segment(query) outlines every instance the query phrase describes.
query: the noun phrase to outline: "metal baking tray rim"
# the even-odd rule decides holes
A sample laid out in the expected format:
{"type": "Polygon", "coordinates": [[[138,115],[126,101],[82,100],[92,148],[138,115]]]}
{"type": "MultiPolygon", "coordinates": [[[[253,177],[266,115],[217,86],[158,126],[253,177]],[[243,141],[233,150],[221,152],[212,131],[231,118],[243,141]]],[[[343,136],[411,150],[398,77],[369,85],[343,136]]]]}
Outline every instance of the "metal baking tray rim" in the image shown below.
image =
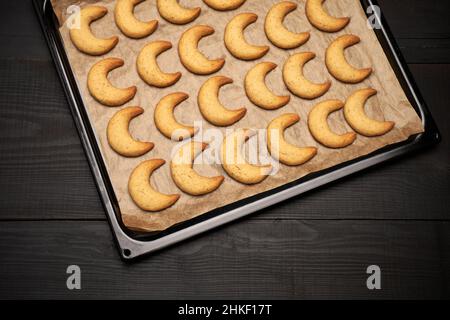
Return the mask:
{"type": "MultiPolygon", "coordinates": [[[[387,146],[368,155],[335,166],[321,171],[312,173],[296,181],[252,197],[237,202],[232,209],[227,210],[231,205],[216,209],[222,211],[210,217],[206,214],[189,221],[189,226],[183,227],[184,223],[176,226],[158,234],[157,238],[150,240],[144,238],[140,239],[134,234],[123,226],[118,215],[119,210],[109,177],[106,171],[101,153],[98,147],[94,132],[87,118],[86,112],[58,32],[48,22],[56,22],[50,0],[32,0],[36,11],[64,90],[82,143],[98,188],[100,196],[119,249],[121,258],[128,261],[159,250],[246,216],[257,211],[368,168],[422,148],[440,143],[441,138],[439,132],[395,42],[383,16],[378,14],[377,10],[372,11],[381,28],[375,31],[378,38],[405,92],[421,118],[425,132],[411,137],[406,141],[387,146]]],[[[364,8],[378,5],[376,0],[360,0],[364,8]]]]}

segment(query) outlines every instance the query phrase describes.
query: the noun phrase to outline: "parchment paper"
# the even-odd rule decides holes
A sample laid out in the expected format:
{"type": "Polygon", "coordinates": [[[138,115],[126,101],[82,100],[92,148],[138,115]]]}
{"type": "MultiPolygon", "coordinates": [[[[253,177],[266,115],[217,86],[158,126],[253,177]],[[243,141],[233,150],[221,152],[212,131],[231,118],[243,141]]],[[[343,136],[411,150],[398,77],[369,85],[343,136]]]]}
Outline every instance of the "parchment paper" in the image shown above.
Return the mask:
{"type": "MultiPolygon", "coordinates": [[[[286,17],[285,24],[292,31],[311,31],[311,39],[299,49],[285,51],[272,46],[265,36],[263,26],[265,15],[273,4],[279,2],[272,0],[249,0],[239,9],[229,12],[218,12],[209,8],[200,0],[182,0],[181,4],[192,7],[199,6],[203,9],[201,16],[191,24],[183,26],[173,25],[160,18],[154,1],[146,1],[137,6],[135,12],[136,16],[144,21],[159,19],[159,27],[153,35],[139,41],[125,37],[115,25],[113,14],[115,1],[93,1],[53,0],[55,11],[62,25],[60,29],[64,44],[100,146],[119,204],[124,224],[130,229],[144,231],[160,231],[220,207],[288,183],[306,175],[370,153],[387,145],[406,140],[409,136],[423,131],[421,121],[405,95],[373,31],[367,25],[365,14],[358,0],[326,1],[326,7],[333,16],[351,16],[351,23],[342,31],[332,34],[320,32],[310,25],[304,13],[304,1],[296,1],[299,5],[298,9],[286,17]],[[219,165],[199,165],[195,167],[199,173],[209,175],[223,174],[227,179],[218,191],[202,197],[193,197],[181,192],[172,181],[168,164],[156,171],[151,178],[152,185],[164,193],[180,193],[183,197],[172,207],[160,213],[147,213],[138,208],[129,196],[127,185],[130,173],[142,161],[154,158],[161,158],[169,162],[172,148],[177,144],[162,136],[156,128],[153,121],[154,107],[163,96],[178,91],[190,94],[190,99],[176,109],[176,117],[181,123],[192,124],[196,121],[203,121],[203,131],[213,127],[202,118],[197,105],[197,92],[208,76],[191,75],[180,63],[176,49],[181,33],[196,24],[206,24],[215,27],[215,35],[203,39],[200,44],[201,51],[211,58],[226,57],[225,67],[217,74],[234,78],[234,84],[224,87],[220,97],[223,104],[231,108],[245,106],[248,110],[247,116],[236,124],[234,128],[265,128],[272,119],[284,113],[293,112],[301,115],[301,122],[286,131],[287,140],[299,146],[318,146],[318,155],[304,166],[294,167],[281,166],[279,173],[254,186],[242,185],[229,178],[219,165]],[[370,117],[396,121],[395,129],[382,137],[368,138],[358,135],[357,141],[348,148],[337,150],[329,149],[317,143],[309,133],[306,122],[308,113],[317,102],[329,99],[339,99],[344,101],[354,90],[373,86],[379,93],[365,106],[370,117]],[[87,73],[93,64],[106,57],[118,57],[125,60],[125,66],[111,72],[109,78],[113,84],[119,87],[138,86],[136,98],[125,106],[139,105],[145,109],[145,113],[131,122],[130,131],[136,139],[155,142],[156,148],[138,159],[131,159],[120,156],[109,147],[106,136],[106,128],[109,120],[120,108],[105,107],[94,100],[87,90],[87,73]],[[290,105],[276,111],[265,111],[255,106],[247,99],[243,87],[243,82],[246,72],[253,66],[262,61],[272,61],[280,66],[268,76],[268,84],[277,94],[289,94],[281,78],[281,69],[286,58],[292,53],[310,51],[317,53],[317,58],[306,65],[305,73],[310,79],[319,83],[330,78],[334,83],[326,95],[313,101],[306,101],[292,95],[290,105]],[[103,57],[92,57],[79,52],[70,41],[67,28],[63,23],[67,17],[66,8],[72,4],[86,5],[93,3],[107,7],[109,11],[105,17],[92,24],[92,30],[99,37],[119,36],[120,40],[116,48],[103,57]],[[361,43],[347,50],[347,57],[352,64],[358,67],[372,66],[375,71],[365,82],[355,85],[343,84],[332,78],[324,64],[325,51],[329,44],[340,35],[350,33],[357,35],[362,39],[361,43]],[[259,61],[245,62],[236,59],[229,54],[223,44],[223,33],[225,26],[229,20],[241,12],[255,12],[260,19],[246,30],[246,37],[250,43],[270,45],[270,52],[259,61]],[[162,54],[158,60],[162,69],[167,72],[182,71],[183,78],[174,86],[164,89],[153,88],[145,84],[138,76],[135,65],[136,57],[145,44],[157,40],[171,41],[175,48],[162,54]]],[[[351,130],[340,111],[329,118],[331,128],[339,133],[351,130]]]]}

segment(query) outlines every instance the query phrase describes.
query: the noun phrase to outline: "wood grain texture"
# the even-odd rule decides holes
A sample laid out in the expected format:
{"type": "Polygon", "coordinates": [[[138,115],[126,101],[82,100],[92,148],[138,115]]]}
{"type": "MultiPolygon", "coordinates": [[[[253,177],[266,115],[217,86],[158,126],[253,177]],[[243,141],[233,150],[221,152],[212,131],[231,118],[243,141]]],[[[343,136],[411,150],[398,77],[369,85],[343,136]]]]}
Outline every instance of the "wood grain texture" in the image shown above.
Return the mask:
{"type": "Polygon", "coordinates": [[[251,221],[244,223],[236,223],[157,254],[132,265],[120,261],[112,241],[108,225],[104,222],[0,222],[0,298],[124,298],[185,299],[232,298],[236,299],[353,298],[379,299],[384,298],[449,298],[450,242],[450,222],[328,221],[251,221]],[[67,265],[79,264],[82,274],[82,291],[68,291],[65,286],[67,265]],[[379,265],[382,271],[382,291],[369,291],[366,286],[366,268],[373,264],[379,265]]]}
{"type": "Polygon", "coordinates": [[[450,27],[448,23],[449,1],[431,0],[378,0],[443,136],[443,142],[437,147],[367,171],[265,210],[258,214],[146,258],[134,264],[126,264],[120,260],[58,78],[30,0],[4,1],[0,5],[0,41],[2,45],[0,56],[0,298],[176,298],[180,299],[223,298],[243,299],[302,298],[450,298],[450,226],[447,200],[450,189],[449,161],[450,121],[449,105],[450,61],[450,27]],[[365,269],[373,263],[382,267],[382,291],[367,291],[365,269]],[[77,263],[82,269],[82,291],[66,290],[66,267],[77,263]]]}

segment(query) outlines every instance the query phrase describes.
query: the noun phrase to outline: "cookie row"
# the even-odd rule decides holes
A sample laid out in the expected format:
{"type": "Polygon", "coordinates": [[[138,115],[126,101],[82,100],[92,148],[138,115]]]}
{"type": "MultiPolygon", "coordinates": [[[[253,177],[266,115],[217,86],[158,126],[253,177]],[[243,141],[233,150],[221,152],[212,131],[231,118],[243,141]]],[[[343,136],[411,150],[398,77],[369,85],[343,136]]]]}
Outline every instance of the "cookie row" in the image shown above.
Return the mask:
{"type": "MultiPolygon", "coordinates": [[[[379,121],[369,118],[364,111],[364,105],[370,97],[376,94],[376,90],[368,88],[355,91],[344,103],[338,100],[327,100],[317,104],[310,112],[308,118],[308,127],[312,135],[319,143],[331,148],[343,148],[348,146],[356,140],[356,133],[352,132],[337,134],[330,129],[327,120],[331,113],[344,109],[344,116],[348,124],[357,132],[365,136],[372,137],[385,134],[391,130],[395,124],[389,121],[379,121]]],[[[198,174],[193,168],[193,163],[196,157],[207,148],[207,144],[193,141],[189,141],[177,150],[170,164],[172,179],[181,190],[193,196],[205,195],[218,189],[224,181],[224,176],[205,177],[198,174]]],[[[255,165],[247,162],[241,152],[244,143],[255,133],[249,129],[239,129],[224,138],[220,152],[222,167],[231,178],[243,184],[256,184],[265,180],[273,169],[271,165],[255,165]]],[[[267,148],[273,158],[288,166],[298,166],[307,162],[317,155],[317,147],[299,147],[286,141],[284,134],[285,130],[301,120],[296,113],[288,113],[280,116],[271,121],[267,128],[267,148]]],[[[153,188],[149,183],[149,178],[152,172],[164,164],[165,160],[153,159],[142,163],[134,170],[129,179],[129,191],[132,198],[141,209],[149,211],[159,211],[167,208],[175,203],[179,199],[180,195],[164,195],[153,188]]],[[[154,147],[153,143],[137,141],[130,135],[128,128],[131,120],[142,113],[143,109],[136,107],[129,107],[120,111],[110,120],[107,131],[109,143],[115,151],[125,156],[140,156],[150,151],[154,147]]],[[[176,93],[162,99],[170,101],[179,99],[180,93],[176,93]]],[[[158,124],[168,126],[170,121],[158,124]]]]}
{"type": "MultiPolygon", "coordinates": [[[[100,39],[93,34],[90,29],[90,24],[106,15],[107,9],[101,6],[89,6],[82,9],[80,13],[80,27],[70,29],[70,37],[75,46],[84,53],[92,55],[102,55],[107,53],[115,47],[119,40],[117,36],[113,36],[107,39],[100,39]]],[[[264,28],[268,39],[276,46],[283,49],[292,49],[300,46],[309,40],[310,36],[309,32],[295,33],[290,31],[283,25],[283,21],[287,15],[297,9],[297,4],[289,1],[283,1],[273,6],[266,16],[264,28]]],[[[252,45],[247,43],[243,33],[245,28],[256,21],[258,17],[252,13],[243,13],[232,19],[226,28],[224,40],[227,48],[235,57],[245,60],[253,60],[261,58],[269,51],[269,47],[252,45]]],[[[138,39],[146,37],[154,33],[158,26],[157,19],[146,22],[138,20],[133,13],[135,6],[145,0],[117,0],[114,12],[115,22],[122,33],[131,38],[138,39]]],[[[322,6],[323,0],[306,0],[306,15],[311,24],[320,30],[327,32],[336,32],[344,28],[349,22],[351,18],[336,18],[329,15],[322,6]]],[[[193,21],[201,14],[201,8],[186,8],[180,5],[177,0],[157,0],[157,7],[160,14],[164,19],[174,24],[184,25],[193,21]]],[[[235,9],[241,6],[246,0],[203,0],[207,5],[214,9],[222,11],[235,9]]]]}

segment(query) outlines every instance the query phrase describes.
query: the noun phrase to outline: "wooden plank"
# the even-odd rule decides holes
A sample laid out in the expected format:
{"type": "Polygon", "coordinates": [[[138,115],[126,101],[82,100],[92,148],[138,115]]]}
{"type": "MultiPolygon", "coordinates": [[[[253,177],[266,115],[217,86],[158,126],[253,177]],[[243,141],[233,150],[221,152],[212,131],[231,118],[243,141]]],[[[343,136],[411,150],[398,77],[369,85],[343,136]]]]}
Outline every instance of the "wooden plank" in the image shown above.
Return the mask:
{"type": "Polygon", "coordinates": [[[201,299],[216,298],[233,299],[320,298],[409,299],[449,298],[450,242],[450,222],[328,221],[249,221],[234,224],[151,256],[130,265],[119,260],[106,222],[0,222],[0,298],[96,298],[201,299]],[[74,264],[80,266],[82,274],[81,291],[69,291],[66,287],[66,267],[74,264]],[[371,291],[366,288],[366,270],[369,265],[378,265],[382,272],[380,291],[371,291]]]}
{"type": "MultiPolygon", "coordinates": [[[[55,71],[48,61],[32,61],[0,60],[0,99],[3,103],[0,113],[0,190],[2,197],[0,204],[0,219],[106,219],[91,174],[55,71]]],[[[255,217],[259,219],[347,219],[448,219],[446,197],[450,193],[449,174],[449,130],[450,116],[447,105],[450,97],[447,85],[450,81],[450,65],[412,65],[412,71],[445,138],[438,147],[368,171],[266,210],[255,217]]]]}
{"type": "MultiPolygon", "coordinates": [[[[379,0],[380,7],[388,22],[408,63],[450,63],[450,26],[447,22],[447,14],[450,10],[450,2],[438,0],[395,0],[379,0]]],[[[1,21],[0,42],[6,44],[0,52],[0,58],[14,58],[51,60],[31,2],[27,0],[4,2],[2,12],[8,12],[1,21]],[[8,30],[14,24],[14,33],[7,33],[2,30],[8,30]]]]}

